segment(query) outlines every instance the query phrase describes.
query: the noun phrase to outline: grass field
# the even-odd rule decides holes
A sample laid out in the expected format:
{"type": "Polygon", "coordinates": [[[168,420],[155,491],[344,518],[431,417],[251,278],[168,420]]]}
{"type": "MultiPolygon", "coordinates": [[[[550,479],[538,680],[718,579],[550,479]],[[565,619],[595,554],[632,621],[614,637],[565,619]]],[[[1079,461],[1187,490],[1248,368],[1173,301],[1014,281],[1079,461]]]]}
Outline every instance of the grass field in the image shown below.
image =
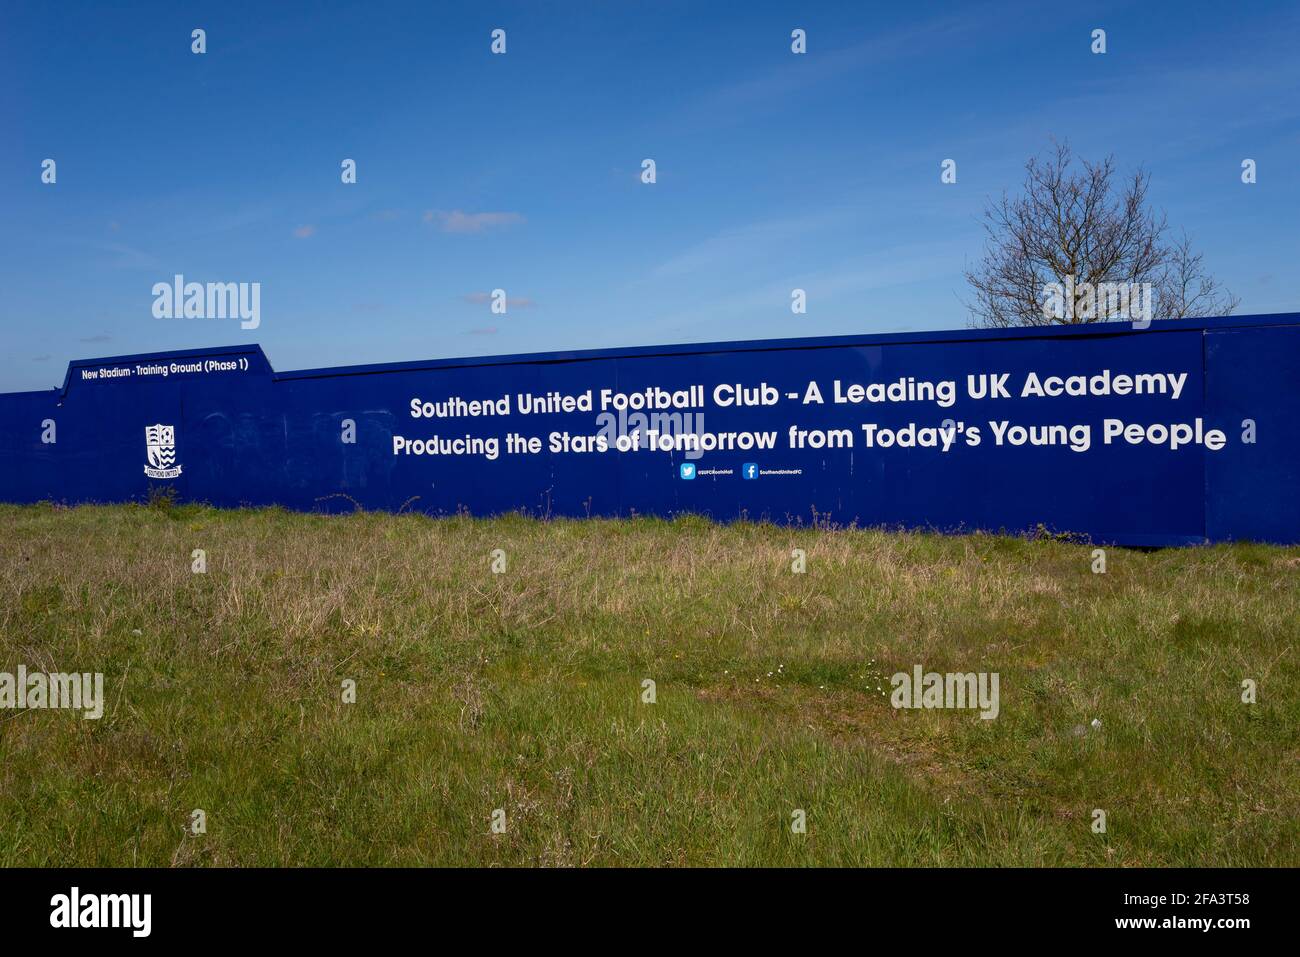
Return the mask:
{"type": "Polygon", "coordinates": [[[701,520],[564,521],[443,519],[372,514],[337,517],[169,506],[55,508],[0,506],[0,671],[103,671],[106,703],[101,721],[58,710],[0,710],[0,865],[1300,865],[1300,671],[1300,550],[1247,545],[1148,552],[1108,549],[1106,574],[1092,573],[1092,547],[1056,541],[710,524],[701,520]],[[1000,674],[1000,716],[982,721],[973,710],[894,710],[889,676],[924,669],[1000,674]],[[1242,703],[1242,680],[1257,682],[1258,703],[1242,703]],[[806,550],[807,572],[792,573],[793,548],[806,550]],[[191,571],[193,549],[206,551],[206,574],[191,571]],[[1106,833],[1093,833],[1093,808],[1106,811],[1106,833]],[[193,810],[206,812],[206,833],[192,833],[193,810]],[[791,832],[794,810],[806,812],[806,833],[791,832]],[[655,681],[656,703],[643,703],[643,680],[655,681]],[[505,572],[492,572],[492,550],[505,551],[505,572]],[[356,681],[356,703],[343,702],[343,681],[356,681]],[[505,833],[491,831],[493,810],[504,810],[505,833]]]}

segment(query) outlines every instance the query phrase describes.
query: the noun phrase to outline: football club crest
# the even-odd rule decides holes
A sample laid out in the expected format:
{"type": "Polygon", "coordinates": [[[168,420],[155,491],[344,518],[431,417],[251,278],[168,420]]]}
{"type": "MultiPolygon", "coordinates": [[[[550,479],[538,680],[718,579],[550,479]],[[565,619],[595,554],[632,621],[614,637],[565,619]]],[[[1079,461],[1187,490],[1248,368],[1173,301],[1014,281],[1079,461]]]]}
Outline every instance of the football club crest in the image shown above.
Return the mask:
{"type": "Polygon", "coordinates": [[[175,431],[172,425],[155,424],[145,428],[146,440],[147,463],[144,467],[145,474],[151,478],[160,479],[173,478],[181,474],[182,468],[175,463],[175,431]]]}

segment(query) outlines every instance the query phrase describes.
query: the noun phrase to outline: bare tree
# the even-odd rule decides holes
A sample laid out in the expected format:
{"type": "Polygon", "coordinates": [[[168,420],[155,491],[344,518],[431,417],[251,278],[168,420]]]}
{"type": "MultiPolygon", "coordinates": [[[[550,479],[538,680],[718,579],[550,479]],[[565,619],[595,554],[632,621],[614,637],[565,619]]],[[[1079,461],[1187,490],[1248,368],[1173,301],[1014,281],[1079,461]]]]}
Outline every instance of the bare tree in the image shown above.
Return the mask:
{"type": "Polygon", "coordinates": [[[1231,313],[1239,302],[1203,271],[1201,255],[1192,253],[1188,237],[1171,246],[1165,244],[1166,218],[1146,205],[1150,175],[1140,169],[1128,178],[1117,177],[1113,155],[1096,164],[1083,160],[1076,170],[1068,143],[1056,143],[1046,156],[1029,159],[1024,194],[1013,199],[1006,195],[986,208],[984,224],[989,240],[982,260],[965,274],[975,294],[969,305],[972,325],[989,327],[1034,326],[1087,323],[1128,316],[1128,290],[1146,284],[1154,318],[1231,313]],[[1122,287],[1123,301],[1101,295],[1097,288],[1109,284],[1122,287]],[[1064,303],[1055,312],[1046,306],[1052,288],[1064,303]]]}
{"type": "Polygon", "coordinates": [[[1231,315],[1241,302],[1203,270],[1202,254],[1192,252],[1190,237],[1184,232],[1181,239],[1171,245],[1163,273],[1156,286],[1156,319],[1231,315]]]}

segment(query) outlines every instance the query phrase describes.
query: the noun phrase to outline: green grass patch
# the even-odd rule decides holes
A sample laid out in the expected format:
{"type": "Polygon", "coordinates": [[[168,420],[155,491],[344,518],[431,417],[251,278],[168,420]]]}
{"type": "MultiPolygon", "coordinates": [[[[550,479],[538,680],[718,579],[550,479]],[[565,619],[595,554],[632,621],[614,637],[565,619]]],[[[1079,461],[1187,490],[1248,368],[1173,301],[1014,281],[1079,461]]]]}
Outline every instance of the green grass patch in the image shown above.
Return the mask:
{"type": "Polygon", "coordinates": [[[1092,547],[1048,535],[1034,540],[644,519],[539,522],[515,516],[486,520],[363,513],[339,517],[262,510],[224,511],[159,501],[142,507],[0,507],[0,671],[103,671],[107,701],[99,722],[63,710],[0,711],[0,866],[29,865],[1290,865],[1300,864],[1300,683],[1295,652],[1300,619],[1300,549],[1247,545],[1143,552],[1108,548],[1106,574],[1092,574],[1092,547]],[[919,664],[929,671],[998,672],[1001,715],[984,722],[973,711],[892,709],[889,676],[919,664]],[[207,833],[190,833],[192,810],[206,811],[207,833]],[[1243,679],[1257,682],[1258,703],[1241,702],[1243,679]],[[206,551],[207,574],[191,572],[192,550],[206,551]],[[1106,810],[1107,833],[1092,832],[1093,808],[1106,810]],[[794,548],[806,551],[807,573],[791,572],[794,548]],[[642,703],[642,680],[655,681],[657,703],[642,703]],[[791,833],[794,810],[806,812],[807,833],[791,833]],[[506,833],[491,833],[493,810],[505,811],[506,833]],[[356,681],[356,704],[342,702],[343,681],[356,681]],[[506,572],[492,573],[492,550],[505,551],[506,572]]]}

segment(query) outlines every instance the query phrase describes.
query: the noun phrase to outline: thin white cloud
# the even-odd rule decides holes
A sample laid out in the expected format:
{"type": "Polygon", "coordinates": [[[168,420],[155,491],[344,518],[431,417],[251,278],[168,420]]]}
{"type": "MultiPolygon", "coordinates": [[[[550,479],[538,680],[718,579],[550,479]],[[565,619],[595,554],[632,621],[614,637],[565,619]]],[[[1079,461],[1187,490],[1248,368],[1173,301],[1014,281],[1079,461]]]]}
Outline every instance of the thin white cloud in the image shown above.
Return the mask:
{"type": "Polygon", "coordinates": [[[843,258],[814,272],[795,272],[738,290],[726,295],[702,297],[692,303],[687,296],[674,306],[653,305],[635,319],[643,330],[687,329],[696,340],[726,337],[731,323],[789,322],[793,319],[789,309],[791,289],[804,288],[809,298],[810,309],[823,316],[847,312],[860,314],[862,324],[896,321],[896,314],[880,309],[884,291],[917,284],[931,289],[945,281],[961,279],[951,264],[959,262],[964,243],[953,238],[926,242],[891,245],[843,258]]]}
{"type": "Polygon", "coordinates": [[[695,112],[713,117],[731,115],[743,109],[769,106],[773,101],[807,88],[838,80],[856,71],[881,67],[898,59],[913,59],[961,40],[988,25],[988,14],[983,10],[954,15],[944,15],[889,31],[877,33],[856,44],[837,47],[834,33],[811,30],[808,37],[809,49],[817,54],[783,56],[775,67],[708,92],[691,107],[695,112]]]}
{"type": "Polygon", "coordinates": [[[107,263],[108,267],[114,269],[143,269],[154,270],[160,268],[158,260],[152,255],[133,247],[118,243],[93,242],[89,244],[96,249],[112,254],[113,259],[107,263]]]}
{"type": "Polygon", "coordinates": [[[688,247],[651,269],[651,279],[680,276],[708,269],[716,271],[737,263],[753,262],[761,257],[785,249],[797,239],[818,231],[854,222],[859,213],[852,204],[845,202],[838,206],[802,216],[761,221],[740,226],[727,227],[688,247]]]}
{"type": "Polygon", "coordinates": [[[423,220],[426,224],[437,223],[441,231],[449,233],[480,233],[493,228],[519,224],[526,221],[524,216],[517,212],[505,211],[491,211],[472,213],[456,210],[449,211],[429,210],[424,213],[423,220]]]}
{"type": "MultiPolygon", "coordinates": [[[[480,291],[466,294],[461,297],[464,301],[473,304],[486,304],[492,301],[492,294],[480,291]]],[[[535,300],[527,297],[506,297],[507,308],[530,308],[536,305],[535,300]]]]}

